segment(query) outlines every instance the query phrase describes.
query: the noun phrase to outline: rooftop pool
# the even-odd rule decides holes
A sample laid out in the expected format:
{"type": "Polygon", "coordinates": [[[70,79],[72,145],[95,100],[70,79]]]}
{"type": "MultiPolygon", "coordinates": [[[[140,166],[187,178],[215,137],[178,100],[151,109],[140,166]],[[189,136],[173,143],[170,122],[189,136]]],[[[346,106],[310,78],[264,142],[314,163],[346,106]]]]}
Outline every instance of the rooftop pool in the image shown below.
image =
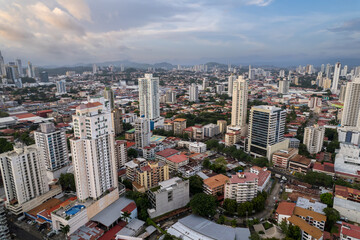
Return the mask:
{"type": "Polygon", "coordinates": [[[82,209],[86,207],[83,205],[76,205],[72,207],[68,210],[64,212],[66,213],[66,215],[70,216],[74,215],[80,211],[82,209]]]}

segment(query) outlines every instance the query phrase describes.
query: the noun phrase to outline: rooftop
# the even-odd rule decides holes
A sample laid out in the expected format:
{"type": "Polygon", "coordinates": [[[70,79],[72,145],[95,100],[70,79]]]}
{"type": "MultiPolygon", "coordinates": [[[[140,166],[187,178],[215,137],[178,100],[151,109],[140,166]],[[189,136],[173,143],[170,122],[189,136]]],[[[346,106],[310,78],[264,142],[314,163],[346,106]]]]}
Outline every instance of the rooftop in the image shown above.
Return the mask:
{"type": "Polygon", "coordinates": [[[88,103],[79,105],[76,109],[76,110],[80,110],[84,109],[97,107],[103,105],[99,102],[90,102],[88,103]]]}
{"type": "Polygon", "coordinates": [[[242,172],[244,173],[239,173],[231,176],[230,181],[230,183],[244,183],[251,182],[257,180],[258,180],[258,176],[254,173],[246,172],[242,172]]]}
{"type": "Polygon", "coordinates": [[[170,157],[169,157],[166,159],[174,163],[180,163],[188,160],[189,159],[188,156],[181,154],[179,155],[174,155],[170,157]]]}
{"type": "Polygon", "coordinates": [[[326,216],[320,213],[303,208],[299,207],[295,207],[293,215],[294,213],[297,216],[301,216],[305,217],[309,216],[313,218],[316,221],[322,222],[321,221],[325,222],[326,220],[326,216]]]}
{"type": "Polygon", "coordinates": [[[97,227],[96,228],[97,224],[92,222],[89,222],[82,226],[68,237],[71,240],[84,240],[97,239],[101,236],[102,236],[104,232],[105,231],[97,227]]]}
{"type": "Polygon", "coordinates": [[[292,158],[291,157],[290,162],[294,162],[307,166],[309,166],[311,162],[311,159],[308,158],[304,156],[298,154],[296,155],[292,158]]]}
{"type": "Polygon", "coordinates": [[[360,239],[360,226],[352,225],[354,224],[344,223],[344,221],[341,227],[341,234],[346,235],[348,237],[354,238],[356,239],[360,239]]]}
{"type": "Polygon", "coordinates": [[[304,220],[300,218],[295,216],[292,216],[287,220],[291,223],[297,226],[303,231],[312,236],[312,237],[316,239],[320,239],[323,235],[322,231],[315,227],[309,224],[304,220]]]}
{"type": "Polygon", "coordinates": [[[167,149],[166,149],[162,151],[156,153],[156,155],[158,155],[162,157],[167,158],[178,153],[179,153],[179,151],[175,149],[169,148],[167,149]]]}
{"type": "Polygon", "coordinates": [[[287,202],[284,201],[280,202],[277,208],[276,213],[283,215],[291,216],[293,214],[296,204],[292,202],[287,202]]]}
{"type": "Polygon", "coordinates": [[[204,184],[208,186],[210,188],[216,188],[220,186],[225,185],[225,184],[229,179],[228,177],[222,174],[219,174],[208,178],[204,180],[204,184]]]}
{"type": "Polygon", "coordinates": [[[305,209],[309,209],[318,213],[324,214],[323,213],[323,209],[327,207],[327,205],[319,202],[317,201],[310,200],[306,198],[300,197],[298,197],[296,204],[297,207],[300,207],[305,209]]]}

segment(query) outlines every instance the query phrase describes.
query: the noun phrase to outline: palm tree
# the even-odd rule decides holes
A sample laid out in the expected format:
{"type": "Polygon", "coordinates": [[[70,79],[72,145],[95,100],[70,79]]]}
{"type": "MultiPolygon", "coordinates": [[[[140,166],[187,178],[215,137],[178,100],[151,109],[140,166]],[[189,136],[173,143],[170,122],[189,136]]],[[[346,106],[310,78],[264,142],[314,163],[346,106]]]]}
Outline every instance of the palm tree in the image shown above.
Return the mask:
{"type": "Polygon", "coordinates": [[[131,214],[126,211],[122,213],[122,217],[126,222],[127,224],[129,219],[130,219],[131,215],[131,214]]]}
{"type": "Polygon", "coordinates": [[[70,226],[68,225],[64,226],[61,227],[61,232],[65,234],[66,236],[67,234],[70,230],[70,226]]]}

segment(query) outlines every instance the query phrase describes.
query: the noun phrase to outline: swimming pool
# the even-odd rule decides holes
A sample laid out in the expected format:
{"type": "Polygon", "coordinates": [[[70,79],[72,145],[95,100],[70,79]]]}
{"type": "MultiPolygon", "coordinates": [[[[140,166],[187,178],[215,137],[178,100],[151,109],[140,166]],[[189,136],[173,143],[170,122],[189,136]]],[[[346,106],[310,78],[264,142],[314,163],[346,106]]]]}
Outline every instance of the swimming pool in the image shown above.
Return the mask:
{"type": "Polygon", "coordinates": [[[83,205],[76,205],[74,206],[68,210],[64,212],[66,213],[66,215],[70,216],[74,215],[80,211],[82,209],[86,207],[83,205]]]}

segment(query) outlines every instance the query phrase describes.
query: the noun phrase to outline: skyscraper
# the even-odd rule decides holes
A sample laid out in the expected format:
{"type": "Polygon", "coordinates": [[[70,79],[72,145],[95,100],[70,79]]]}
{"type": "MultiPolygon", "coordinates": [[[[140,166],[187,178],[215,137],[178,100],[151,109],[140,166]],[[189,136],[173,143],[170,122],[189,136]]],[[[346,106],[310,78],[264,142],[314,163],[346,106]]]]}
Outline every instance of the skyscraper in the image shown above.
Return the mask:
{"type": "Polygon", "coordinates": [[[290,81],[287,80],[287,79],[283,79],[279,81],[279,84],[278,93],[283,94],[288,94],[289,92],[290,81]]]}
{"type": "Polygon", "coordinates": [[[110,112],[106,111],[103,105],[98,102],[79,105],[76,109],[76,113],[73,116],[74,138],[70,140],[76,184],[77,196],[80,201],[84,201],[88,198],[97,199],[101,197],[107,190],[117,188],[118,183],[115,159],[115,142],[113,129],[110,112]]]}
{"type": "Polygon", "coordinates": [[[105,87],[104,92],[103,90],[103,95],[105,99],[109,101],[110,107],[112,109],[114,109],[115,105],[114,98],[114,94],[111,88],[112,87],[105,87]]]}
{"type": "Polygon", "coordinates": [[[348,71],[348,67],[346,64],[342,70],[340,75],[344,77],[346,77],[348,71]]]}
{"type": "MultiPolygon", "coordinates": [[[[48,73],[49,72],[43,71],[40,73],[40,81],[43,82],[49,82],[48,73]]],[[[32,72],[33,76],[32,74],[32,78],[35,78],[35,76],[34,72],[32,72]]]]}
{"type": "Polygon", "coordinates": [[[121,109],[115,107],[111,112],[112,124],[113,124],[114,130],[115,135],[117,135],[121,134],[123,130],[122,113],[121,109]]]}
{"type": "Polygon", "coordinates": [[[202,86],[202,90],[205,91],[209,86],[209,82],[207,77],[204,77],[203,80],[202,86]]]}
{"type": "Polygon", "coordinates": [[[192,102],[197,102],[199,100],[198,97],[198,86],[194,83],[193,82],[189,88],[189,101],[192,102]]]}
{"type": "Polygon", "coordinates": [[[245,80],[243,76],[239,76],[237,80],[234,83],[232,101],[231,126],[244,127],[242,126],[246,125],[247,110],[248,94],[248,84],[247,80],[245,80]]]}
{"type": "Polygon", "coordinates": [[[64,80],[60,80],[56,82],[57,93],[60,94],[65,94],[67,93],[66,88],[66,81],[64,80]]]}
{"type": "Polygon", "coordinates": [[[6,198],[5,205],[9,208],[10,204],[14,209],[19,207],[21,212],[22,204],[43,194],[49,191],[49,185],[46,176],[44,164],[40,156],[40,153],[36,145],[25,146],[21,143],[17,142],[13,151],[7,152],[0,155],[1,164],[0,165],[5,191],[6,198]]]}
{"type": "Polygon", "coordinates": [[[0,239],[5,240],[9,240],[11,239],[9,230],[7,222],[7,218],[5,208],[3,203],[0,203],[0,239]]]}
{"type": "Polygon", "coordinates": [[[284,137],[286,114],[286,110],[272,106],[262,105],[260,106],[254,106],[251,108],[249,122],[249,137],[248,151],[255,155],[267,156],[268,147],[274,145],[283,141],[284,137]]]}
{"type": "Polygon", "coordinates": [[[324,127],[316,126],[312,126],[310,127],[306,127],[304,133],[304,137],[303,142],[306,146],[309,153],[311,154],[315,154],[321,151],[322,149],[325,131],[325,129],[324,127]]]}
{"type": "Polygon", "coordinates": [[[28,60],[27,75],[29,78],[35,78],[35,74],[34,69],[31,62],[29,61],[28,60]]]}
{"type": "Polygon", "coordinates": [[[323,64],[322,63],[320,72],[323,74],[325,70],[325,65],[323,64]]]}
{"type": "Polygon", "coordinates": [[[119,169],[124,167],[126,162],[128,162],[127,153],[127,142],[124,140],[116,140],[115,147],[116,164],[116,168],[119,169]]]}
{"type": "Polygon", "coordinates": [[[67,169],[65,166],[69,165],[69,158],[68,154],[67,143],[65,135],[65,131],[61,130],[57,130],[52,122],[40,124],[40,130],[35,132],[34,136],[36,144],[39,150],[40,157],[44,163],[48,178],[51,182],[51,180],[59,178],[61,173],[65,173],[67,169]]]}
{"type": "Polygon", "coordinates": [[[231,74],[228,78],[228,96],[230,96],[231,98],[233,91],[233,84],[235,80],[236,82],[236,76],[232,74],[232,76],[231,74]]]}
{"type": "Polygon", "coordinates": [[[4,59],[1,53],[1,50],[0,52],[0,76],[5,76],[6,74],[5,64],[4,59]]]}
{"type": "Polygon", "coordinates": [[[135,144],[137,148],[142,148],[149,145],[150,143],[151,132],[150,131],[150,122],[148,119],[139,117],[135,121],[135,144]]]}
{"type": "Polygon", "coordinates": [[[96,74],[98,69],[96,64],[93,64],[93,74],[96,74]]]}
{"type": "Polygon", "coordinates": [[[331,74],[331,72],[332,68],[330,64],[329,63],[326,65],[326,69],[325,72],[326,78],[330,78],[331,74]]]}
{"type": "Polygon", "coordinates": [[[333,78],[331,90],[332,93],[335,94],[338,92],[338,88],[339,78],[341,67],[341,63],[339,62],[338,61],[335,65],[333,78]]]}
{"type": "Polygon", "coordinates": [[[360,77],[358,77],[352,82],[348,82],[346,88],[345,98],[343,111],[341,121],[341,125],[344,126],[350,126],[354,127],[356,126],[360,127],[360,77]]]}
{"type": "Polygon", "coordinates": [[[19,77],[23,77],[24,73],[23,75],[23,71],[21,59],[16,59],[15,62],[16,60],[16,64],[18,71],[19,77]]]}
{"type": "Polygon", "coordinates": [[[159,84],[159,78],[157,77],[153,77],[153,74],[145,74],[145,78],[139,78],[139,98],[140,112],[140,116],[144,116],[146,118],[150,120],[155,120],[159,118],[160,116],[160,107],[159,84]]]}

